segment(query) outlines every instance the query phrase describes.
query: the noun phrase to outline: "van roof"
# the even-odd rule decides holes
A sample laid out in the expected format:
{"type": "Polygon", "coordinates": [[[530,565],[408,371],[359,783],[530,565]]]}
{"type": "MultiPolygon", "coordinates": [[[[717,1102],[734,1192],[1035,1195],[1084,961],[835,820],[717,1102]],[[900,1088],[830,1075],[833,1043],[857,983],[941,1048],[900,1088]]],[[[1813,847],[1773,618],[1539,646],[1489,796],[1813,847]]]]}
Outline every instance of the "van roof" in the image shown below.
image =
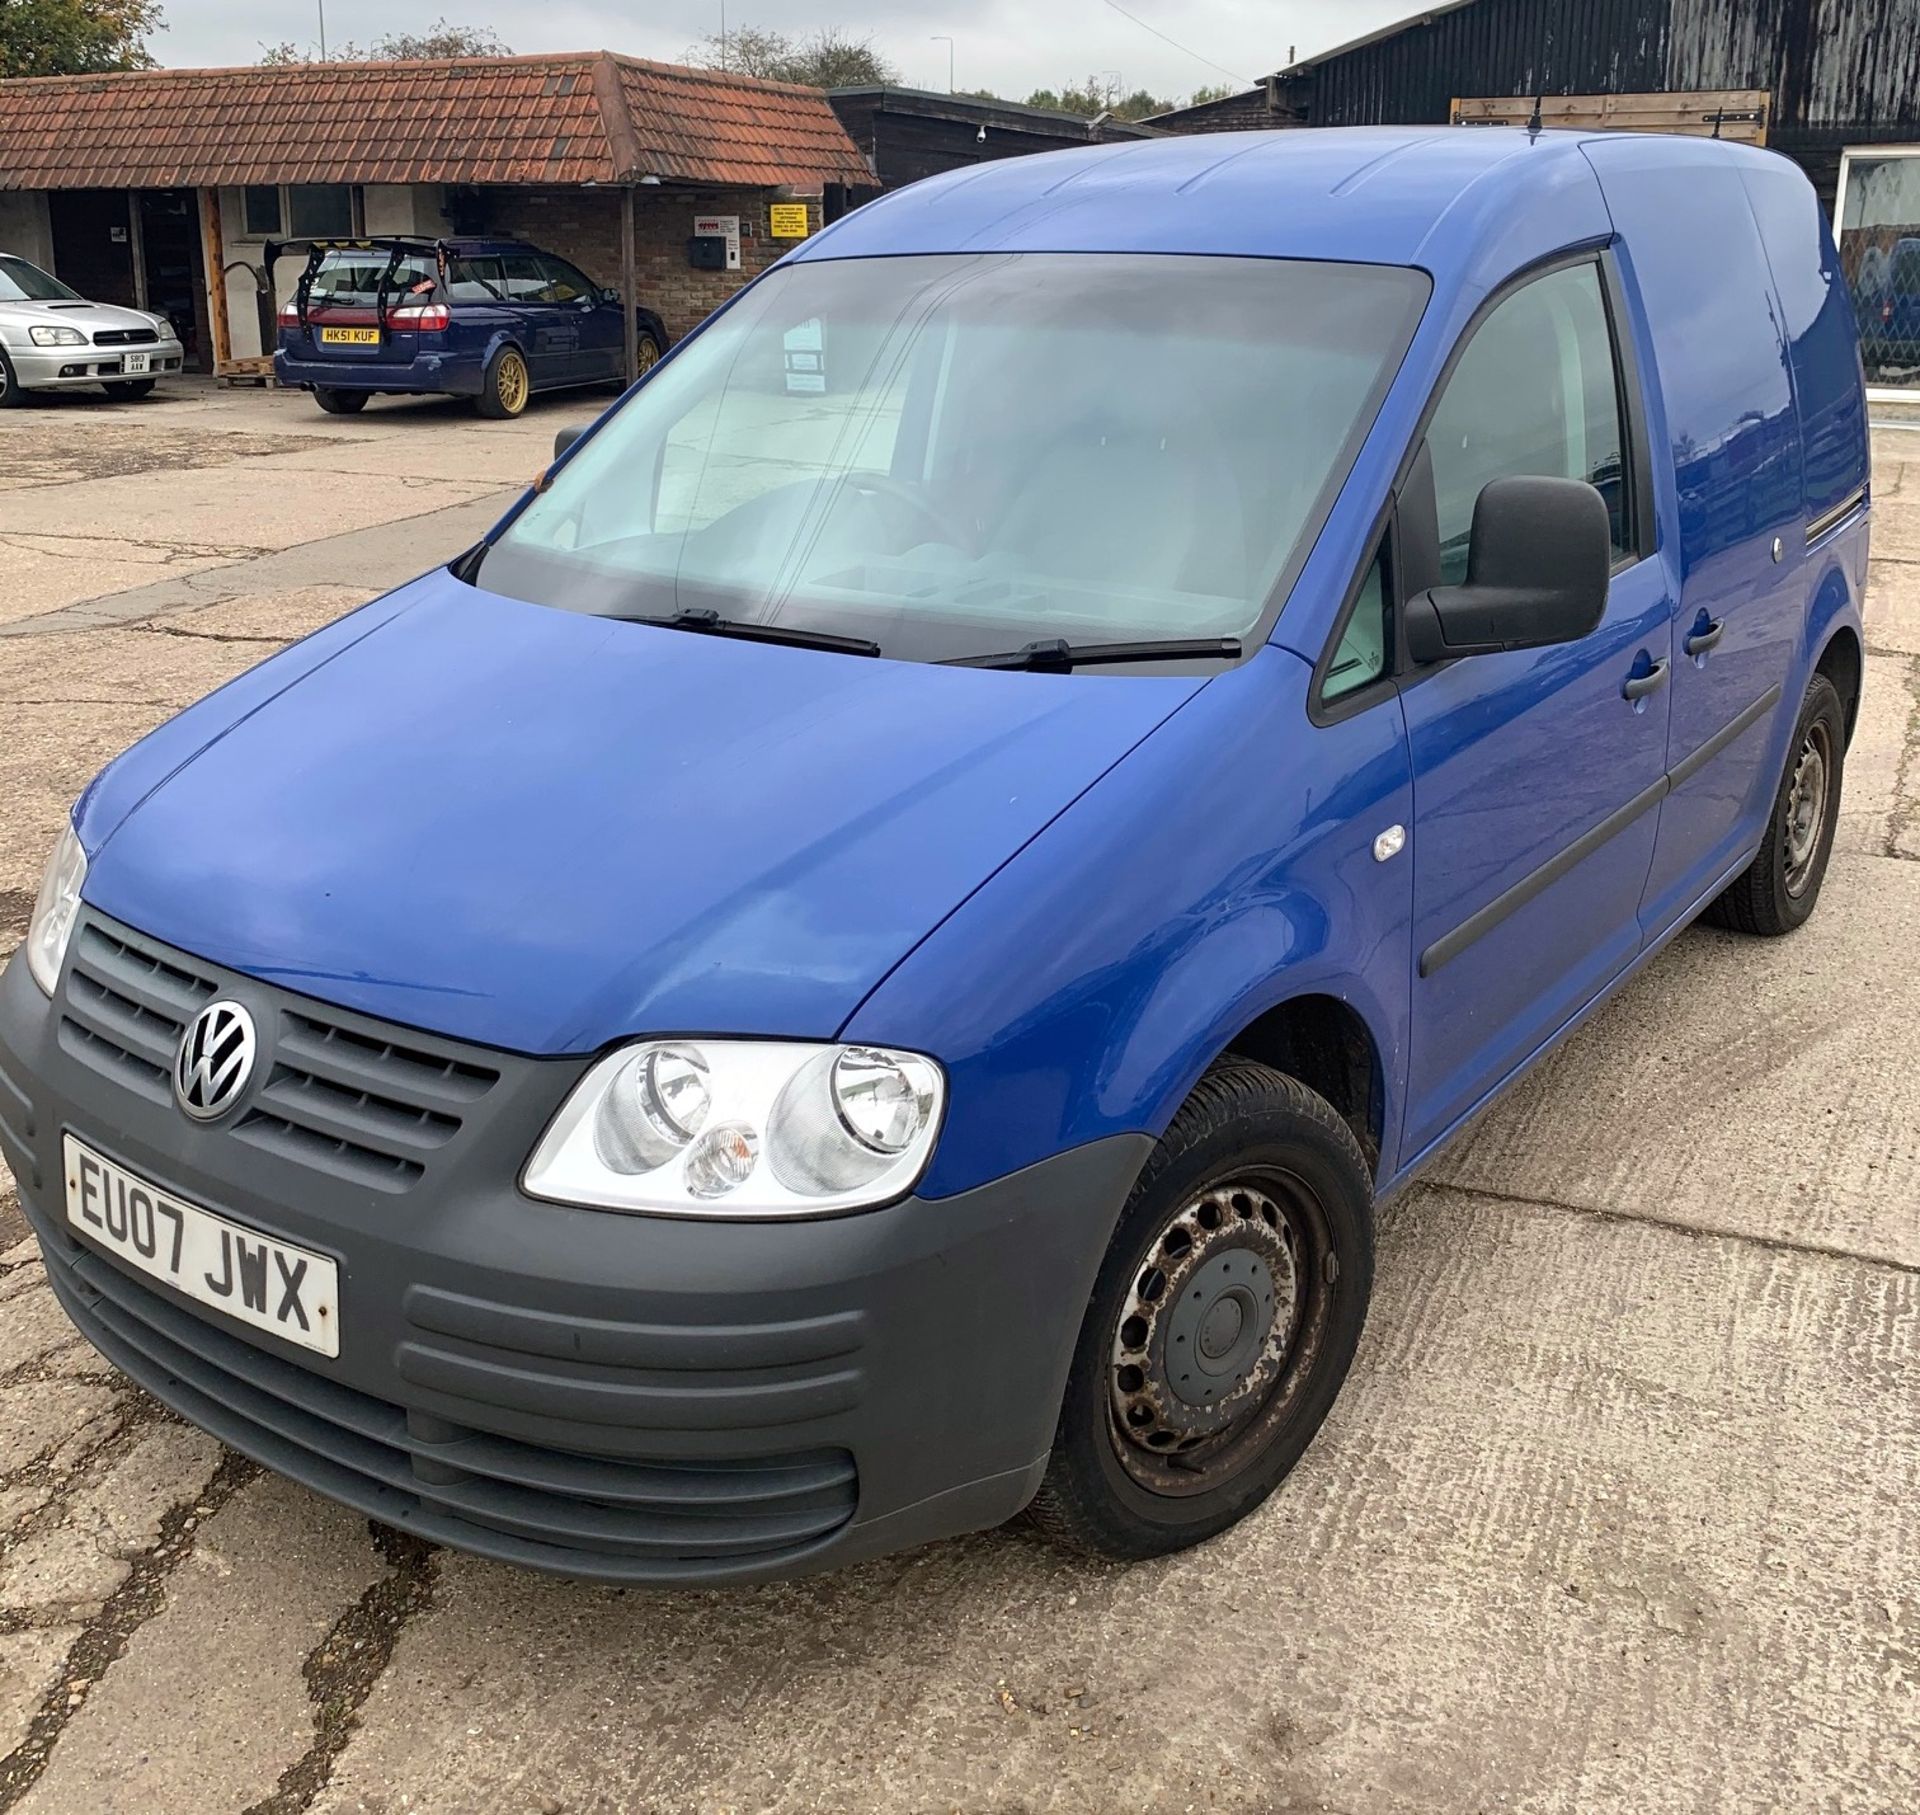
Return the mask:
{"type": "MultiPolygon", "coordinates": [[[[927,252],[1044,250],[1292,256],[1378,263],[1425,264],[1437,229],[1470,193],[1481,220],[1522,199],[1537,203],[1559,186],[1598,194],[1594,174],[1580,151],[1592,132],[1451,126],[1274,130],[1164,137],[995,160],[913,184],[862,206],[805,245],[797,257],[844,257],[927,252]]],[[[1696,139],[1669,139],[1677,158],[1741,154],[1744,148],[1696,139]]]]}

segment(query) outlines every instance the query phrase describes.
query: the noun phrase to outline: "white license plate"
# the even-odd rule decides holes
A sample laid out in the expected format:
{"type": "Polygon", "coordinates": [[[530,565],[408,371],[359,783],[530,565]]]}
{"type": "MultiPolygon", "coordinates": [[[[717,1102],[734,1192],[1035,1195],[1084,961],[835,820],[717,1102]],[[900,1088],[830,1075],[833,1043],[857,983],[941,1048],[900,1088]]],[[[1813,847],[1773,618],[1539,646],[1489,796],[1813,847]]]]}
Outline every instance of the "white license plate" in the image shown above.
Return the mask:
{"type": "Polygon", "coordinates": [[[122,356],[122,374],[143,374],[149,372],[152,355],[144,352],[129,352],[122,356]]]}
{"type": "Polygon", "coordinates": [[[128,1171],[66,1134],[63,1138],[67,1221],[99,1246],[200,1303],[245,1323],[332,1358],[339,1354],[337,1270],[334,1260],[264,1235],[190,1203],[128,1171]]]}

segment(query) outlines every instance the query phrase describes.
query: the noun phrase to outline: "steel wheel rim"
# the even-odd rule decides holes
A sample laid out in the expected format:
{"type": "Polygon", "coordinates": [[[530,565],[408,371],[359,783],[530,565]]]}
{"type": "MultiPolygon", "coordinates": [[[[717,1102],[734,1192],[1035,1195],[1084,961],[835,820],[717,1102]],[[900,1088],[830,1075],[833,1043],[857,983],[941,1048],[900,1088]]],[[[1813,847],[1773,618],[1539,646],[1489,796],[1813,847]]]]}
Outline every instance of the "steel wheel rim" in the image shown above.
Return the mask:
{"type": "Polygon", "coordinates": [[[1109,1441],[1122,1470],[1143,1488],[1175,1498],[1208,1492],[1230,1479],[1263,1450],[1297,1407],[1324,1337],[1330,1306],[1326,1277],[1332,1238],[1324,1210],[1309,1186],[1291,1174],[1264,1170],[1236,1173],[1193,1193],[1142,1252],[1109,1340],[1105,1398],[1109,1441]]]}
{"type": "Polygon", "coordinates": [[[519,413],[526,401],[528,384],[526,367],[518,354],[510,353],[503,356],[498,381],[498,390],[502,406],[510,413],[519,413]]]}
{"type": "Polygon", "coordinates": [[[1819,854],[1826,821],[1832,773],[1832,754],[1829,728],[1823,720],[1815,720],[1807,729],[1796,758],[1785,805],[1785,886],[1790,897],[1803,896],[1810,882],[1819,854]]]}

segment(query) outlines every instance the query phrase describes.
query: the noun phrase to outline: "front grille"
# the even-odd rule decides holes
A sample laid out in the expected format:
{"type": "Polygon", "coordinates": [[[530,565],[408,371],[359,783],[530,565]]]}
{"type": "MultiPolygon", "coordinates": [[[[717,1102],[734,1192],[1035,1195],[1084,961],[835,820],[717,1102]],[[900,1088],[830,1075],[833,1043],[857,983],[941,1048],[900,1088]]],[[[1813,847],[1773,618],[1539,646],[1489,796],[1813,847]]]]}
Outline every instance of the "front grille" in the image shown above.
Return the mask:
{"type": "MultiPolygon", "coordinates": [[[[408,1191],[500,1080],[500,1072],[474,1058],[431,1049],[427,1037],[327,1013],[320,1005],[270,992],[275,1008],[256,1013],[268,1062],[233,1130],[236,1140],[359,1187],[391,1192],[408,1191]]],[[[68,1054],[159,1103],[170,1099],[173,1057],[188,1023],[224,987],[199,961],[89,916],[77,934],[64,990],[60,1040],[68,1054]]],[[[262,990],[255,985],[244,992],[257,1003],[262,990]]]]}
{"type": "Polygon", "coordinates": [[[186,1417],[240,1450],[350,1505],[421,1536],[537,1567],[636,1581],[672,1579],[677,1566],[771,1559],[799,1553],[838,1531],[852,1517],[858,1493],[854,1460],[843,1448],[761,1459],[702,1463],[638,1461],[560,1450],[499,1437],[409,1411],[279,1359],[178,1308],[93,1254],[43,1227],[51,1283],[81,1331],[116,1365],[186,1417]]]}
{"type": "Polygon", "coordinates": [[[65,985],[60,1037],[62,1047],[72,1056],[157,1102],[168,1101],[174,1055],[188,1022],[217,994],[215,982],[184,967],[187,961],[170,958],[162,948],[136,944],[116,936],[89,919],[77,934],[65,985]]]}
{"type": "Polygon", "coordinates": [[[459,1133],[465,1118],[500,1079],[496,1069],[438,1056],[391,1040],[369,1038],[313,1016],[288,1010],[281,1013],[270,1076],[235,1129],[237,1137],[259,1147],[379,1189],[404,1190],[420,1179],[432,1154],[459,1133]]]}
{"type": "Polygon", "coordinates": [[[93,343],[97,346],[121,346],[155,344],[160,337],[155,329],[142,329],[112,329],[96,331],[93,336],[93,343]]]}

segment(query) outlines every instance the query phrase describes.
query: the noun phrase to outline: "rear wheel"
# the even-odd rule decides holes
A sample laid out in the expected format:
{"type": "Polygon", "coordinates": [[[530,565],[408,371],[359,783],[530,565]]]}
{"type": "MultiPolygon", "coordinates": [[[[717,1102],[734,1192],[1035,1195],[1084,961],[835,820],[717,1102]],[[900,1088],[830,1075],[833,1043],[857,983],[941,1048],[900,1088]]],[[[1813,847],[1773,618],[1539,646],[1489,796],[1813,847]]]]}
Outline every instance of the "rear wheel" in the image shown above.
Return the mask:
{"type": "Polygon", "coordinates": [[[13,367],[4,350],[0,350],[0,408],[24,406],[28,394],[20,385],[13,367]]]}
{"type": "Polygon", "coordinates": [[[497,351],[487,366],[477,404],[481,416],[497,419],[516,417],[524,411],[530,394],[530,379],[524,357],[517,348],[505,347],[497,351]]]}
{"type": "Polygon", "coordinates": [[[155,389],[156,380],[149,378],[143,379],[108,381],[103,387],[108,397],[116,401],[130,401],[145,398],[155,389]]]}
{"type": "Polygon", "coordinates": [[[1228,1057],[1205,1075],[1156,1148],[1132,1193],[1099,1277],[1076,1350],[1052,1455],[1028,1517],[1047,1534],[1090,1554],[1128,1561],[1180,1549],[1220,1532],[1258,1506],[1304,1454],[1346,1376],[1364,1321],[1374,1267],[1370,1176],[1352,1131],[1328,1103],[1296,1080],[1247,1060],[1228,1057]]]}
{"type": "Polygon", "coordinates": [[[663,347],[652,330],[644,328],[638,334],[636,344],[636,374],[643,376],[657,364],[663,353],[663,347]]]}
{"type": "Polygon", "coordinates": [[[1845,753],[1845,713],[1837,691],[1824,675],[1815,674],[1807,689],[1763,844],[1750,865],[1705,912],[1710,922],[1753,935],[1778,936],[1799,928],[1812,914],[1824,879],[1837,826],[1845,753]]]}
{"type": "Polygon", "coordinates": [[[360,390],[348,390],[324,387],[316,387],[313,394],[316,402],[322,411],[331,414],[354,414],[364,409],[369,399],[370,393],[360,390]]]}

